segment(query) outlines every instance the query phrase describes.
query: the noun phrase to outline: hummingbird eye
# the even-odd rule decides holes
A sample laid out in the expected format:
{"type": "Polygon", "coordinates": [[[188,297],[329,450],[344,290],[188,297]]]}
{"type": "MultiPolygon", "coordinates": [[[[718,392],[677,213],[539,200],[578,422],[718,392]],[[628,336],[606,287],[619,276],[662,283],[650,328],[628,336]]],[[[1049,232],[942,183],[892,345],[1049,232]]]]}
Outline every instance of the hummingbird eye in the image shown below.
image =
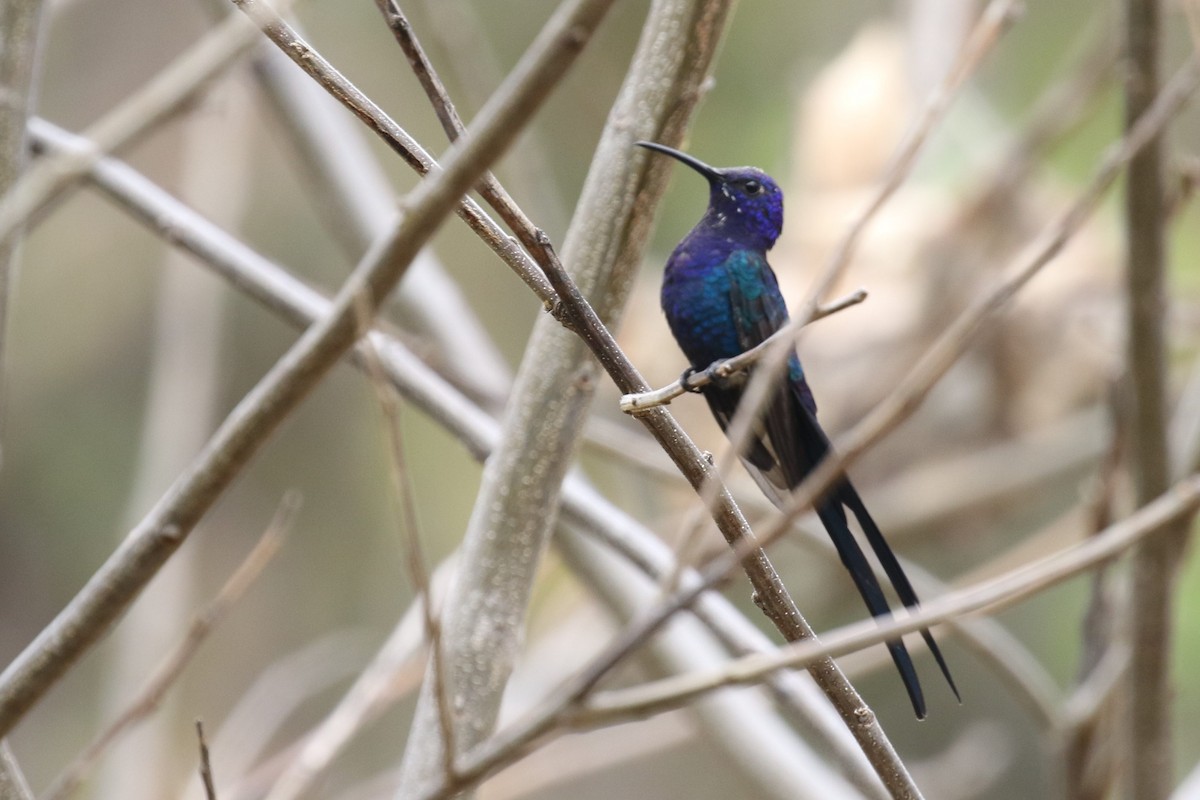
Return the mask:
{"type": "Polygon", "coordinates": [[[763,190],[762,184],[755,180],[751,179],[742,184],[747,194],[752,195],[760,194],[763,190]]]}

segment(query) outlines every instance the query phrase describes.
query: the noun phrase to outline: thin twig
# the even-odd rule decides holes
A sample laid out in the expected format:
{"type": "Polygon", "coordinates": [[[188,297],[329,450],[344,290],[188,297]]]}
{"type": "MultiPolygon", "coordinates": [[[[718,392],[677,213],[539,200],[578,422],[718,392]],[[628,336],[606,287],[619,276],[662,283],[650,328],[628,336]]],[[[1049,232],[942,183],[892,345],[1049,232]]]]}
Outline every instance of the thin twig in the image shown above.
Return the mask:
{"type": "Polygon", "coordinates": [[[410,66],[432,104],[444,131],[451,141],[456,140],[466,128],[442,82],[415,36],[410,22],[394,0],[376,0],[376,4],[409,62],[410,66]]]}
{"type": "MultiPolygon", "coordinates": [[[[235,0],[251,13],[271,42],[376,134],[414,170],[423,177],[439,167],[437,163],[410,135],[342,74],[298,33],[282,16],[258,0],[235,0]]],[[[471,199],[463,197],[455,212],[530,288],[548,309],[557,303],[555,293],[531,258],[471,199]]]]}
{"type": "Polygon", "coordinates": [[[202,721],[198,718],[195,723],[199,749],[199,772],[207,800],[217,800],[217,795],[215,787],[208,746],[205,738],[202,721]]]}
{"type": "Polygon", "coordinates": [[[90,165],[103,154],[119,150],[177,113],[212,80],[237,63],[258,39],[258,32],[237,14],[230,15],[130,97],[87,129],[85,138],[95,147],[91,152],[77,152],[41,162],[29,170],[0,202],[0,247],[5,246],[19,227],[56,198],[63,190],[86,173],[90,165]]]}
{"type": "MultiPolygon", "coordinates": [[[[27,121],[33,106],[40,51],[43,4],[42,0],[17,0],[0,4],[0,199],[9,192],[27,165],[26,133],[27,121]]],[[[0,241],[0,409],[7,408],[7,343],[8,321],[16,274],[16,249],[14,241],[0,241]]],[[[2,443],[4,419],[0,415],[0,443],[2,443]]]]}
{"type": "MultiPolygon", "coordinates": [[[[688,392],[694,392],[716,381],[725,380],[746,370],[766,354],[776,340],[793,334],[785,330],[781,330],[758,345],[734,357],[715,362],[706,369],[687,373],[687,377],[652,391],[623,395],[619,402],[620,410],[628,414],[636,414],[655,407],[668,404],[674,399],[688,392]]],[[[808,321],[808,324],[867,300],[867,291],[861,288],[841,298],[819,307],[808,321]]]]}
{"type": "Polygon", "coordinates": [[[394,388],[388,383],[379,352],[368,334],[372,325],[371,317],[364,308],[360,316],[360,347],[367,374],[383,414],[389,447],[389,470],[393,485],[393,496],[399,507],[406,550],[406,560],[417,604],[420,608],[430,652],[430,674],[438,714],[445,778],[448,782],[453,780],[456,773],[454,759],[457,751],[454,718],[446,675],[447,669],[442,647],[441,627],[430,590],[429,570],[420,538],[420,528],[416,512],[416,503],[403,441],[399,402],[394,388]]]}
{"type": "Polygon", "coordinates": [[[249,587],[255,582],[282,545],[300,504],[299,492],[289,491],[282,499],[271,521],[255,546],[209,604],[194,616],[184,636],[161,662],[136,696],[112,722],[96,735],[80,755],[68,766],[43,795],[42,800],[60,800],[72,794],[99,760],[124,734],[157,710],[165,696],[191,662],[209,636],[224,620],[249,587]]]}
{"type": "Polygon", "coordinates": [[[0,740],[0,800],[34,800],[34,795],[12,751],[7,739],[0,740]]]}
{"type": "Polygon", "coordinates": [[[482,172],[508,147],[552,88],[563,76],[613,0],[574,0],[537,39],[476,121],[472,135],[450,148],[441,170],[421,182],[406,199],[406,212],[393,234],[371,249],[339,292],[330,315],[309,329],[230,414],[188,472],[181,476],[146,519],[141,522],[66,608],[0,676],[0,735],[7,732],[95,641],[99,639],[160,568],[273,431],[352,346],[358,327],[355,304],[362,301],[373,314],[402,276],[415,255],[482,172]]]}

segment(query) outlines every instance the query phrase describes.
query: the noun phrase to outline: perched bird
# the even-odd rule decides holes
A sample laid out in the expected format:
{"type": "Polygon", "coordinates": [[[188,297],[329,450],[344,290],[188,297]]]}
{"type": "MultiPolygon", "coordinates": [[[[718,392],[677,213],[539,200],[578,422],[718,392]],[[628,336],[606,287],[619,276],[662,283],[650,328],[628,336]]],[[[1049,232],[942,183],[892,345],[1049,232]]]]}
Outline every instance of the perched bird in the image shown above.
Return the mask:
{"type": "MultiPolygon", "coordinates": [[[[660,301],[671,330],[694,371],[703,370],[718,360],[731,358],[759,344],[787,323],[789,313],[766,255],[782,232],[784,198],[778,185],[761,170],[751,167],[716,169],[681,151],[644,140],[636,144],[679,160],[706,177],[711,191],[705,215],[674,250],[666,265],[660,301]]],[[[765,493],[778,507],[830,451],[830,443],[816,419],[816,405],[797,355],[791,353],[785,379],[779,383],[741,460],[765,493]]],[[[890,614],[889,604],[863,552],[848,525],[846,509],[852,511],[902,603],[912,608],[919,600],[899,563],[851,482],[843,477],[816,504],[816,511],[872,615],[890,614]]],[[[726,430],[737,409],[746,381],[734,379],[709,384],[701,390],[717,422],[726,430]]],[[[904,643],[898,639],[886,643],[919,719],[925,716],[925,701],[913,663],[904,643]]],[[[927,629],[922,635],[956,697],[958,692],[941,652],[927,629]]]]}

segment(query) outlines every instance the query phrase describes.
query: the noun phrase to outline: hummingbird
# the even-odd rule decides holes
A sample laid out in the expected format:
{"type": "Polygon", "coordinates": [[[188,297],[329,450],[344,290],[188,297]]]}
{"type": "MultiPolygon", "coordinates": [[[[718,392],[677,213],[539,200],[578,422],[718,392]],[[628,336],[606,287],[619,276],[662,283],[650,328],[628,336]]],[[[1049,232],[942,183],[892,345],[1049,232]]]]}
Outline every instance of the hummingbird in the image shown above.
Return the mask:
{"type": "MultiPolygon", "coordinates": [[[[654,142],[640,141],[635,144],[671,157],[694,169],[709,182],[709,204],[703,216],[672,253],[666,265],[660,301],[673,336],[691,365],[683,377],[759,345],[788,322],[788,309],[766,255],[781,234],[783,222],[783,194],[776,181],[755,167],[715,168],[684,152],[654,142]]],[[[817,407],[798,357],[794,351],[741,459],[760,489],[779,508],[788,496],[831,451],[830,441],[816,419],[817,407]]],[[[847,509],[853,514],[903,605],[916,608],[919,601],[913,587],[854,486],[844,475],[815,504],[815,510],[872,616],[888,615],[891,610],[880,584],[848,523],[847,509]]],[[[738,407],[745,385],[745,375],[713,382],[700,389],[719,426],[726,431],[738,407]]],[[[902,639],[886,642],[918,719],[926,717],[925,701],[915,667],[902,639]]],[[[922,629],[922,635],[956,698],[961,699],[943,655],[929,631],[922,629]]]]}

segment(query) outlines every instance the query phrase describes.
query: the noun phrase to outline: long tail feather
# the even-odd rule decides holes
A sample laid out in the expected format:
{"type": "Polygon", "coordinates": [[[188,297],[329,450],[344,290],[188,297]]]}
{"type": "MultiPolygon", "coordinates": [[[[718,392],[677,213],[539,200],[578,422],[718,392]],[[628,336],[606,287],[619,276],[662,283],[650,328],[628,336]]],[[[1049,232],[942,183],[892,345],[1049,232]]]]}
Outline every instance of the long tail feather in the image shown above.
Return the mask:
{"type": "MultiPolygon", "coordinates": [[[[868,541],[896,591],[899,598],[906,607],[913,608],[919,606],[919,599],[907,576],[891,548],[866,508],[857,492],[849,481],[843,481],[838,493],[838,498],[853,512],[864,532],[868,541]]],[[[953,693],[961,704],[961,696],[939,647],[928,629],[921,629],[921,634],[953,693]]]]}
{"type": "MultiPolygon", "coordinates": [[[[857,541],[849,529],[843,509],[839,501],[831,500],[821,504],[818,513],[855,585],[872,615],[877,616],[890,614],[890,609],[882,589],[857,541]]],[[[895,639],[886,643],[893,660],[899,672],[917,717],[924,720],[926,714],[926,706],[916,670],[909,653],[901,640],[895,639]]]]}

